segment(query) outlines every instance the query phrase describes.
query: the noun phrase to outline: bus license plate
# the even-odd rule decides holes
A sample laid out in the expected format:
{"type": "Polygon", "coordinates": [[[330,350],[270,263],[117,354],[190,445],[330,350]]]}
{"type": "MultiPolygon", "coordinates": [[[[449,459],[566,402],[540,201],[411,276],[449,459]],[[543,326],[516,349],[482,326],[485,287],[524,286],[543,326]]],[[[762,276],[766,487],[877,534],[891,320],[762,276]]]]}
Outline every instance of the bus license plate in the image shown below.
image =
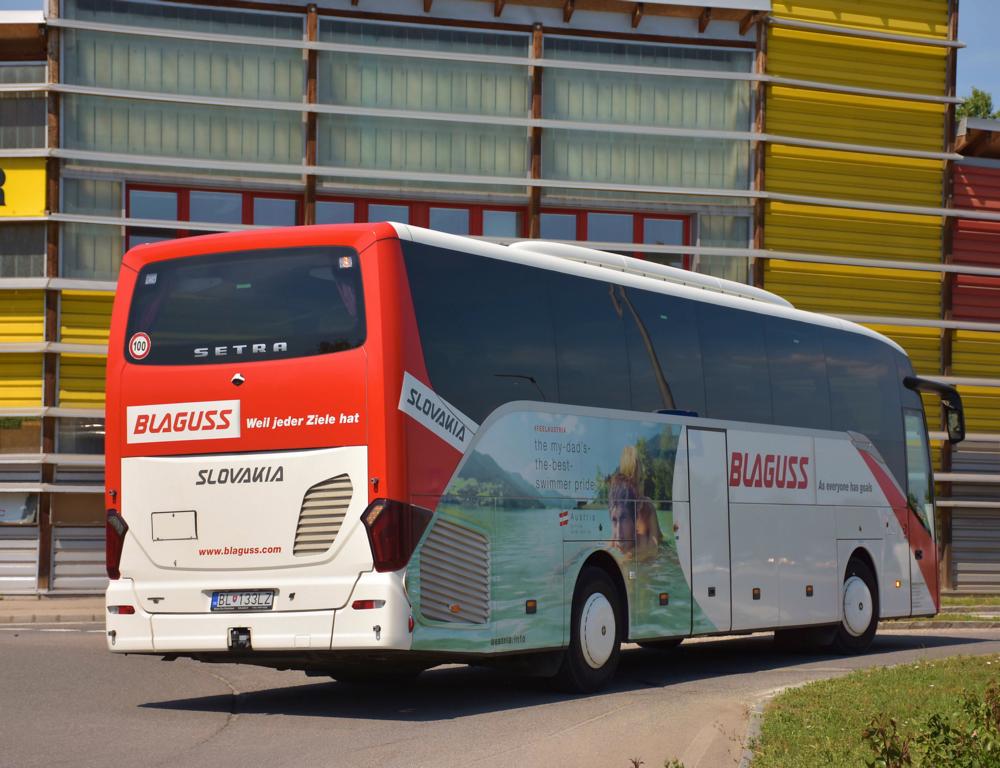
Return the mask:
{"type": "Polygon", "coordinates": [[[272,610],[273,604],[274,590],[253,590],[251,591],[221,591],[213,592],[211,606],[211,611],[267,610],[272,610]]]}

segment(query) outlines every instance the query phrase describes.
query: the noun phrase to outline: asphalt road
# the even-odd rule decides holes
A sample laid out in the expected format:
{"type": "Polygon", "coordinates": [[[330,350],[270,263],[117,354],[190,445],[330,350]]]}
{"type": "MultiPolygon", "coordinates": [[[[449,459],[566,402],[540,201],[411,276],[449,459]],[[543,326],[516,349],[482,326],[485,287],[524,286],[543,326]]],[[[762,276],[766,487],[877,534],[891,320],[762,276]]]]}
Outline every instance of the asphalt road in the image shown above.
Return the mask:
{"type": "Polygon", "coordinates": [[[295,768],[455,766],[629,768],[633,757],[654,768],[677,756],[690,768],[736,765],[740,756],[749,708],[774,689],[841,674],[858,667],[897,664],[924,658],[964,654],[1000,653],[1000,630],[953,630],[880,633],[871,653],[857,658],[796,654],[774,650],[769,635],[690,642],[669,653],[626,648],[616,685],[599,695],[576,697],[553,693],[538,681],[512,680],[491,672],[464,667],[437,668],[406,686],[356,687],[297,674],[237,665],[212,665],[106,653],[100,625],[0,626],[0,767],[75,766],[170,768],[186,766],[295,768]]]}

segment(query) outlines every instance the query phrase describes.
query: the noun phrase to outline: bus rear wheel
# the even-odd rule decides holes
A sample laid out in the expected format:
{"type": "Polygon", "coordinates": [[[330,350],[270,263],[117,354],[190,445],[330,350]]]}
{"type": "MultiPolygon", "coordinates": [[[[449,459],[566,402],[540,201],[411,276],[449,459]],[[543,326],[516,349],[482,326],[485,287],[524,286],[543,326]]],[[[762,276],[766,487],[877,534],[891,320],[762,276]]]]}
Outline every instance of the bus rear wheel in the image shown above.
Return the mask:
{"type": "Polygon", "coordinates": [[[865,561],[857,557],[852,557],[846,570],[842,590],[842,618],[832,642],[831,647],[835,652],[843,654],[855,654],[864,652],[869,648],[876,633],[879,617],[879,604],[877,583],[873,572],[865,561]]]}
{"type": "Polygon", "coordinates": [[[624,625],[622,608],[617,588],[607,573],[599,568],[587,567],[580,574],[573,597],[570,643],[556,677],[556,684],[567,692],[586,693],[598,690],[606,685],[614,675],[618,665],[624,625]]]}

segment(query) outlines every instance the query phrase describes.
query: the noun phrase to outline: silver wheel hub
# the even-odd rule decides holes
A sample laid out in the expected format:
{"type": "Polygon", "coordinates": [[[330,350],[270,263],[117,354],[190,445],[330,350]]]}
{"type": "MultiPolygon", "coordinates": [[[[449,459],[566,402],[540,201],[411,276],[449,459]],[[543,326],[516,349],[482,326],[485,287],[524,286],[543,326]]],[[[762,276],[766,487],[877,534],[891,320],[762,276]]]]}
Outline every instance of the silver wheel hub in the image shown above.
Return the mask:
{"type": "Polygon", "coordinates": [[[871,593],[865,581],[857,576],[851,576],[845,582],[843,588],[843,624],[848,633],[855,637],[862,636],[868,628],[873,618],[873,601],[871,593]]]}
{"type": "Polygon", "coordinates": [[[601,669],[613,653],[616,634],[616,624],[613,606],[602,593],[593,593],[587,599],[581,613],[579,632],[584,659],[592,669],[601,669]]]}

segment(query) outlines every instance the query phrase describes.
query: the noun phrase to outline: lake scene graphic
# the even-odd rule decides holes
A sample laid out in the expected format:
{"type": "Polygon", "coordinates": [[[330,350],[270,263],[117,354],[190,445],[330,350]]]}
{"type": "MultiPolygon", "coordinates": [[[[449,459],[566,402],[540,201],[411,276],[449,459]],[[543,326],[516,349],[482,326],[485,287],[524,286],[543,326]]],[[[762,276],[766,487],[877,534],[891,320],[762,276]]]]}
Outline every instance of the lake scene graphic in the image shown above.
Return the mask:
{"type": "Polygon", "coordinates": [[[674,524],[675,511],[687,517],[686,477],[674,478],[682,426],[666,422],[593,416],[544,410],[509,411],[487,420],[442,497],[423,541],[433,535],[434,525],[443,520],[489,540],[490,607],[487,621],[480,623],[432,620],[420,614],[421,570],[420,545],[409,570],[410,591],[416,610],[414,648],[471,652],[514,651],[566,645],[569,638],[569,617],[576,578],[585,559],[596,550],[606,551],[618,563],[629,597],[631,638],[636,639],[688,635],[693,625],[701,631],[713,629],[694,601],[678,555],[674,524]],[[536,601],[536,613],[527,613],[527,601],[536,601]]]}

